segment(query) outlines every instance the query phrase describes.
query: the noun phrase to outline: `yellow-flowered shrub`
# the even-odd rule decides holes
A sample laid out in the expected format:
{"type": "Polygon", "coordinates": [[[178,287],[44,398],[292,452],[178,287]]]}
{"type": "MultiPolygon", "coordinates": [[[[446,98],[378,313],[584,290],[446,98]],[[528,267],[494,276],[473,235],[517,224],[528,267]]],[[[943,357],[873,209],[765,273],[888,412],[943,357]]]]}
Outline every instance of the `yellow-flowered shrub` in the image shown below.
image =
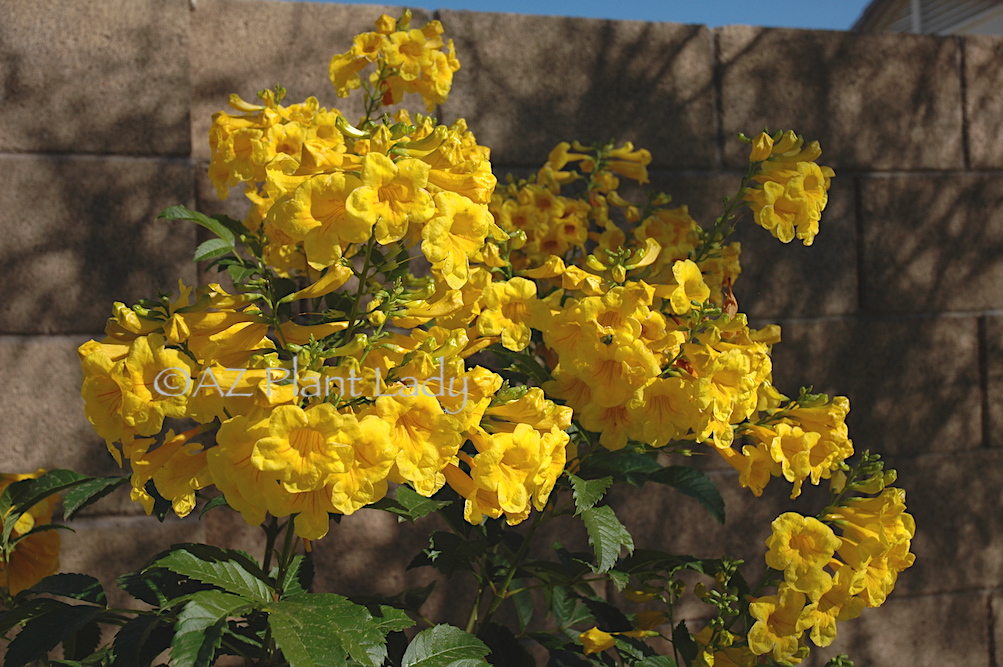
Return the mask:
{"type": "MultiPolygon", "coordinates": [[[[908,551],[915,528],[892,474],[867,454],[854,468],[845,462],[855,453],[846,428],[849,399],[802,392],[792,399],[773,386],[771,351],[782,340],[779,326],[751,328],[733,293],[741,272],[739,243],[729,241],[743,207],[779,240],[813,243],[834,172],[816,163],[822,151],[793,132],[763,133],[753,139],[748,171],[720,217],[705,227],[663,193],[630,200],[619,191],[622,178],[647,185],[651,154],[630,144],[561,142],[533,176],[496,187],[489,154],[461,119],[446,127],[430,116],[380,110],[415,92],[431,110],[444,101],[459,64],[438,20],[416,29],[407,11],[398,21],[386,15],[330,63],[329,74],[338,96],[363,89],[366,115],[353,124],[339,110],[322,108],[316,98],[285,106],[283,88],[262,91],[254,104],[232,95],[229,110],[213,116],[209,176],[221,198],[241,184],[251,210],[242,222],[171,207],[161,217],[192,220],[216,234],[195,255],[227,273],[232,288],[213,283],[114,308],[103,339],[81,345],[86,415],[115,458],[131,466],[132,497],[150,513],[168,503],[179,517],[193,512],[203,491],[213,486],[249,524],[265,526],[270,550],[283,526],[288,526],[280,567],[290,564],[292,532],[308,541],[326,537],[331,518],[374,506],[410,516],[415,498],[427,498],[427,513],[455,500],[463,509],[449,520],[457,535],[485,540],[462,556],[476,567],[479,588],[467,629],[486,629],[495,610],[534,577],[563,601],[588,600],[586,571],[606,576],[646,608],[624,617],[631,627],[597,627],[567,635],[575,651],[594,658],[609,650],[631,665],[653,651],[644,640],[660,635],[684,591],[676,573],[690,568],[715,579],[694,592],[718,612],[699,634],[670,626],[668,638],[692,665],[752,665],[770,659],[790,665],[834,639],[837,624],[882,603],[914,556],[908,551]],[[616,560],[634,541],[609,507],[596,505],[612,482],[663,483],[684,489],[714,508],[716,493],[703,472],[665,462],[672,455],[718,455],[738,472],[737,482],[759,497],[774,476],[788,482],[795,499],[805,485],[830,480],[831,502],[816,518],[789,512],[776,519],[766,552],[767,576],[754,588],[743,581],[733,560],[688,560],[658,552],[616,560]],[[582,515],[598,562],[571,576],[581,559],[558,548],[563,574],[526,564],[529,537],[497,538],[494,519],[513,525],[571,513],[582,515]]],[[[425,563],[436,565],[446,539],[433,535],[425,563]]],[[[564,628],[599,618],[593,610],[564,628]]]]}

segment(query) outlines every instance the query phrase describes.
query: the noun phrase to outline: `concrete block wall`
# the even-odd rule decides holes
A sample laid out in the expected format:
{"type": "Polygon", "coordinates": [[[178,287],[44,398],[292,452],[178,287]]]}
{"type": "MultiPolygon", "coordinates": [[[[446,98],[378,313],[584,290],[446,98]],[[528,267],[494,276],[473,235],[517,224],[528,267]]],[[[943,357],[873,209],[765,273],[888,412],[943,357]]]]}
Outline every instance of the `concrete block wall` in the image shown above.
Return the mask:
{"type": "MultiPolygon", "coordinates": [[[[653,151],[652,180],[706,223],[716,215],[722,198],[736,186],[748,152],[735,133],[790,127],[822,143],[823,163],[837,169],[820,234],[813,247],[784,246],[751,223],[742,232],[744,274],[736,286],[740,307],[756,321],[781,323],[785,339],[774,351],[776,384],[790,393],[802,385],[850,396],[850,432],[858,449],[880,450],[898,470],[918,525],[915,567],[905,572],[888,604],[841,626],[838,642],[819,656],[847,650],[862,665],[1001,665],[996,646],[1003,646],[1003,449],[1003,44],[1003,38],[859,34],[730,26],[713,30],[701,26],[439,11],[463,65],[441,119],[466,118],[482,143],[491,146],[497,173],[535,168],[558,140],[630,140],[653,151]]],[[[400,8],[259,0],[0,0],[0,321],[0,470],[21,471],[43,466],[110,474],[117,470],[83,417],[75,346],[99,336],[113,300],[130,302],[198,276],[189,259],[198,241],[192,226],[153,220],[162,207],[177,203],[240,214],[239,197],[220,204],[205,179],[208,119],[234,91],[251,100],[257,90],[281,82],[293,101],[315,93],[323,104],[357,112],[334,96],[326,77],[327,60],[383,12],[397,14],[400,8]]],[[[616,497],[638,542],[714,557],[727,550],[758,562],[771,519],[790,505],[777,484],[758,502],[738,487],[733,473],[711,465],[729,505],[728,525],[698,529],[700,507],[669,490],[649,489],[616,497]]],[[[99,572],[109,580],[172,542],[195,540],[253,546],[257,536],[221,513],[157,526],[120,494],[98,506],[65,538],[64,569],[99,572]]],[[[370,583],[388,591],[427,575],[402,571],[422,536],[378,513],[361,512],[318,545],[322,587],[347,592],[370,583]]],[[[463,592],[439,586],[431,605],[446,611],[463,592]]],[[[814,511],[808,493],[799,510],[814,511]]]]}

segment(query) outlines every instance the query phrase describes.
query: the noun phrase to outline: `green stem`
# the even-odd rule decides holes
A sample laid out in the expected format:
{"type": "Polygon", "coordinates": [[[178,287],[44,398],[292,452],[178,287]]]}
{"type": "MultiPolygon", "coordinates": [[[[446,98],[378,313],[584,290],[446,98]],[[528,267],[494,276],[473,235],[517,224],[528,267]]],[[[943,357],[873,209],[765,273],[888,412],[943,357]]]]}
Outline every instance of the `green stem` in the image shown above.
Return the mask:
{"type": "Polygon", "coordinates": [[[527,553],[534,534],[542,522],[550,505],[548,504],[543,510],[537,513],[527,533],[508,570],[504,579],[494,595],[488,609],[478,627],[484,627],[491,619],[493,615],[507,597],[507,592],[516,571],[520,566],[527,553]]]}

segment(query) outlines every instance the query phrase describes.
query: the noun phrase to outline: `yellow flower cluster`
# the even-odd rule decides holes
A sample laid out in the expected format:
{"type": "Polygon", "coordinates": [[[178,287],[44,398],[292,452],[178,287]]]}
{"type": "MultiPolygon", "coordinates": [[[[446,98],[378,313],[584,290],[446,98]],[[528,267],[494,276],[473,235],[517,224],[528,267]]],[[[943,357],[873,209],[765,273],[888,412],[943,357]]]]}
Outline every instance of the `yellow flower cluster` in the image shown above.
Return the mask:
{"type": "Polygon", "coordinates": [[[824,515],[821,520],[791,512],[785,513],[773,522],[773,531],[768,543],[767,566],[784,573],[777,594],[758,598],[750,604],[750,613],[756,620],[748,635],[749,648],[758,655],[769,653],[777,660],[791,659],[803,653],[803,633],[808,630],[813,644],[823,647],[830,645],[836,637],[836,623],[858,617],[865,607],[879,607],[894,587],[898,574],[914,562],[915,557],[909,550],[916,529],[912,516],[905,512],[905,491],[888,486],[876,497],[847,499],[824,515]]]}
{"type": "Polygon", "coordinates": [[[757,185],[745,194],[753,211],[756,222],[786,244],[796,236],[806,245],[811,245],[818,231],[818,224],[828,200],[827,190],[834,170],[814,163],[822,153],[817,141],[804,146],[804,139],[791,131],[770,136],[765,131],[754,139],[750,162],[761,163],[755,179],[757,185]]]}
{"type": "MultiPolygon", "coordinates": [[[[28,535],[35,527],[50,524],[59,501],[59,496],[54,494],[32,506],[29,510],[21,514],[11,531],[10,536],[11,541],[17,540],[8,562],[0,562],[0,587],[6,590],[10,595],[14,595],[34,585],[44,578],[57,572],[59,568],[60,537],[57,530],[47,530],[28,535]]],[[[0,474],[0,492],[15,482],[40,477],[45,471],[40,469],[30,474],[0,474]]],[[[4,527],[0,520],[0,530],[4,527]]]]}
{"type": "Polygon", "coordinates": [[[372,63],[376,66],[368,81],[383,105],[398,104],[406,93],[419,93],[424,100],[429,112],[445,101],[451,86],[453,75],[460,67],[452,40],[445,44],[442,39],[443,29],[439,20],[432,20],[420,29],[410,28],[411,10],[406,10],[399,21],[383,14],[376,23],[376,31],[361,34],[355,37],[353,46],[349,51],[332,57],[329,68],[329,74],[339,96],[347,97],[351,91],[365,85],[358,73],[372,63]]]}
{"type": "MultiPolygon", "coordinates": [[[[117,459],[123,455],[132,465],[133,498],[152,511],[157,491],[183,516],[195,507],[195,492],[214,483],[249,523],[296,514],[296,533],[313,540],[327,533],[328,513],[349,514],[384,497],[389,483],[406,484],[429,497],[449,482],[466,500],[469,521],[503,516],[513,525],[544,504],[565,464],[571,410],[545,399],[540,389],[503,388],[502,377],[464,360],[506,333],[491,330],[488,314],[499,310],[496,286],[482,263],[486,236],[507,237],[494,223],[487,205],[495,185],[487,149],[478,144],[461,119],[449,127],[403,112],[351,126],[339,111],[320,108],[315,98],[283,107],[279,90],[261,92],[258,106],[231,97],[234,114],[216,113],[210,132],[210,177],[223,197],[231,186],[243,182],[253,207],[238,236],[259,263],[230,259],[239,292],[232,295],[216,284],[134,307],[117,304],[104,341],[81,345],[86,413],[117,459]],[[405,274],[409,249],[417,244],[430,268],[426,279],[405,274]],[[164,425],[185,418],[200,425],[177,433],[164,425]],[[359,285],[354,298],[338,291],[353,279],[359,285]],[[393,334],[383,328],[389,322],[412,331],[393,334]]],[[[449,77],[428,81],[434,71],[450,73],[457,68],[451,49],[444,70],[439,22],[411,31],[406,13],[400,24],[384,15],[375,32],[359,36],[352,51],[333,60],[332,76],[349,88],[360,86],[356,74],[367,62],[380,62],[379,80],[388,91],[447,92],[449,77]]]]}

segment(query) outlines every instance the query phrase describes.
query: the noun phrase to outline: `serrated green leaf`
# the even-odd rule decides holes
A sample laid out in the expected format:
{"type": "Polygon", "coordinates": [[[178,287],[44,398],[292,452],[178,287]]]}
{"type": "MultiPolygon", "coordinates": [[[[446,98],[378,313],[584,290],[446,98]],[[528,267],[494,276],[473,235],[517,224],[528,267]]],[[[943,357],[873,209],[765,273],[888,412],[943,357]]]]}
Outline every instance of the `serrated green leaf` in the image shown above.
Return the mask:
{"type": "Polygon", "coordinates": [[[580,598],[569,588],[563,587],[557,587],[552,590],[551,603],[551,608],[559,628],[564,629],[588,621],[593,621],[594,617],[589,609],[582,603],[580,598]]]}
{"type": "Polygon", "coordinates": [[[524,632],[527,626],[532,619],[535,609],[535,603],[531,591],[525,588],[526,584],[523,580],[513,579],[511,586],[511,590],[515,592],[510,596],[516,609],[520,632],[524,632]]]}
{"type": "Polygon", "coordinates": [[[628,573],[615,570],[610,570],[607,575],[618,591],[622,591],[629,581],[630,576],[628,573]]]}
{"type": "Polygon", "coordinates": [[[679,667],[671,656],[663,655],[661,656],[650,656],[641,661],[634,664],[634,667],[679,667]]]}
{"type": "Polygon", "coordinates": [[[567,473],[573,489],[573,494],[576,506],[576,510],[575,515],[579,515],[584,511],[593,507],[600,501],[613,482],[612,477],[605,477],[597,479],[585,480],[570,473],[567,473]]]}
{"type": "Polygon", "coordinates": [[[224,557],[211,560],[198,553],[198,548],[206,545],[187,545],[182,548],[178,548],[153,563],[147,569],[161,567],[198,581],[220,587],[226,591],[260,603],[270,602],[273,598],[273,589],[258,576],[249,571],[246,567],[224,551],[224,557]]]}
{"type": "Polygon", "coordinates": [[[369,507],[380,509],[397,515],[399,521],[407,521],[412,522],[439,510],[451,504],[451,501],[440,501],[422,496],[408,486],[398,486],[394,499],[385,498],[369,507]]]}
{"type": "Polygon", "coordinates": [[[235,237],[232,231],[220,221],[209,217],[197,211],[192,210],[180,205],[176,205],[164,209],[156,219],[187,220],[193,222],[207,229],[223,240],[232,248],[235,243],[235,237]]]}
{"type": "Polygon", "coordinates": [[[35,598],[17,604],[9,611],[0,614],[0,635],[2,635],[15,626],[31,619],[48,613],[63,603],[47,598],[35,598]]]}
{"type": "Polygon", "coordinates": [[[176,667],[208,667],[220,645],[227,617],[233,615],[237,615],[252,608],[250,601],[240,596],[220,591],[204,591],[193,594],[178,615],[174,630],[175,634],[171,644],[171,666],[176,667]]]}
{"type": "Polygon", "coordinates": [[[451,576],[455,572],[465,570],[473,570],[475,559],[482,555],[487,549],[487,542],[482,538],[466,539],[453,533],[442,531],[436,531],[430,537],[430,546],[412,560],[407,569],[428,565],[434,567],[447,576],[451,576]]]}
{"type": "Polygon", "coordinates": [[[107,604],[105,592],[99,580],[89,575],[73,573],[61,573],[46,577],[25,592],[33,594],[52,594],[84,601],[103,606],[107,604]]]}
{"type": "Polygon", "coordinates": [[[335,664],[343,664],[344,656],[349,655],[356,661],[374,667],[382,665],[387,655],[385,633],[364,607],[336,594],[303,594],[272,603],[264,608],[268,615],[268,622],[277,643],[291,667],[318,667],[335,664]]]}
{"type": "Polygon", "coordinates": [[[218,507],[230,507],[224,495],[219,495],[209,500],[200,512],[199,516],[200,520],[202,516],[209,511],[218,507]]]}
{"type": "Polygon", "coordinates": [[[8,646],[4,667],[21,667],[41,658],[66,638],[101,614],[103,609],[88,605],[70,605],[58,602],[44,613],[29,620],[8,646]]]}
{"type": "Polygon", "coordinates": [[[65,639],[62,643],[64,658],[70,661],[85,660],[96,651],[100,643],[102,631],[98,621],[93,620],[84,625],[74,633],[65,639]]]}
{"type": "Polygon", "coordinates": [[[484,658],[490,651],[487,646],[477,638],[455,627],[447,625],[438,625],[422,631],[410,643],[403,657],[402,667],[460,667],[488,665],[484,658]]]}
{"type": "Polygon", "coordinates": [[[704,472],[698,469],[686,466],[668,466],[650,475],[650,481],[667,485],[677,489],[683,493],[696,499],[703,504],[720,523],[725,523],[725,507],[723,499],[713,482],[704,472]]]}
{"type": "Polygon", "coordinates": [[[129,475],[119,477],[112,477],[94,478],[68,490],[63,497],[63,513],[64,519],[69,520],[81,510],[108,495],[118,487],[129,481],[129,475]]]}
{"type": "Polygon", "coordinates": [[[314,573],[314,566],[312,558],[307,558],[301,555],[296,555],[287,569],[285,579],[282,583],[281,588],[283,597],[303,594],[307,593],[313,579],[314,573]]]}
{"type": "Polygon", "coordinates": [[[672,636],[672,642],[674,647],[682,658],[687,667],[689,667],[697,656],[699,649],[688,630],[685,621],[680,621],[678,625],[673,629],[672,636]]]}
{"type": "Polygon", "coordinates": [[[379,605],[379,615],[373,616],[373,620],[377,623],[384,632],[398,632],[411,627],[415,625],[415,621],[402,610],[386,605],[379,605]]]}
{"type": "Polygon", "coordinates": [[[605,506],[591,508],[585,511],[581,515],[588,533],[589,541],[595,551],[598,572],[606,572],[611,569],[616,562],[622,548],[626,548],[629,553],[633,551],[633,541],[631,535],[617,518],[612,508],[605,506]]]}
{"type": "Polygon", "coordinates": [[[154,658],[170,646],[174,634],[172,626],[166,624],[160,616],[140,615],[125,623],[116,634],[112,648],[114,656],[111,667],[126,667],[147,666],[151,664],[154,658]]]}

